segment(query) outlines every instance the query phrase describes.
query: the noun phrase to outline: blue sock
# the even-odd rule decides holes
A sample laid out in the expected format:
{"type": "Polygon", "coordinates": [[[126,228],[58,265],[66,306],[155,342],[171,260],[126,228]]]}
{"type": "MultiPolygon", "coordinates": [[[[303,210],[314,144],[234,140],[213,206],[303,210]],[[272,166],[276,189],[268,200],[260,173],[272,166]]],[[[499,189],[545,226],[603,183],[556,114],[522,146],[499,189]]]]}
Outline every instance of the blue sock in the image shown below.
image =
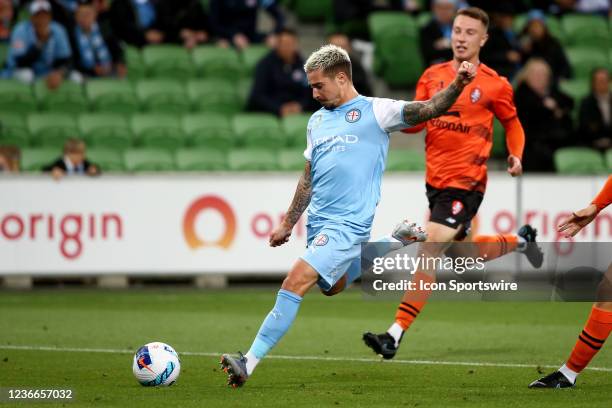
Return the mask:
{"type": "Polygon", "coordinates": [[[282,289],[280,289],[277,295],[277,299],[274,307],[264,320],[249,351],[251,352],[259,359],[263,358],[277,343],[281,339],[291,326],[297,314],[302,298],[295,293],[282,289]]]}

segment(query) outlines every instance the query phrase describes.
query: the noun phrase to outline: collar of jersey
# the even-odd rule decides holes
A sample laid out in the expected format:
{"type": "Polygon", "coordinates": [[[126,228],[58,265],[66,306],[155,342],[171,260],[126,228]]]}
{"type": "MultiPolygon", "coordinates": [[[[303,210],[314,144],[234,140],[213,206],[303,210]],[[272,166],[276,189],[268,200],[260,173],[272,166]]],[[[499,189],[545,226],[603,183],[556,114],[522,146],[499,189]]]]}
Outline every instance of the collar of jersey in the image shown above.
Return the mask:
{"type": "Polygon", "coordinates": [[[356,103],[364,98],[364,96],[358,94],[357,96],[348,101],[333,110],[339,111],[344,110],[349,107],[356,103]]]}

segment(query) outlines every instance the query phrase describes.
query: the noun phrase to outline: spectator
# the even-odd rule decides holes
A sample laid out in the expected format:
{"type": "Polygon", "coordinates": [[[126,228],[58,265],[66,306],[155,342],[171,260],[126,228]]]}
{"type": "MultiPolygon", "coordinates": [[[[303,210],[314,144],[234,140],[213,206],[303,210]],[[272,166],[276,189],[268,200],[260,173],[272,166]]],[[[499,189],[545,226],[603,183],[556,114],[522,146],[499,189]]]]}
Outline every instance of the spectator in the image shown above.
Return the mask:
{"type": "Polygon", "coordinates": [[[349,54],[352,65],[352,71],[353,83],[357,91],[362,95],[369,96],[374,96],[368,78],[368,76],[358,56],[354,54],[350,41],[347,35],[340,33],[333,33],[328,38],[329,43],[340,47],[346,50],[349,54]]]}
{"type": "Polygon", "coordinates": [[[224,46],[232,45],[239,49],[244,49],[251,43],[259,43],[265,40],[271,45],[275,36],[266,35],[256,31],[257,14],[259,8],[262,7],[275,19],[275,33],[279,33],[284,27],[284,17],[279,8],[275,0],[210,0],[209,6],[210,14],[210,20],[213,33],[219,38],[219,45],[224,46]]]}
{"type": "Polygon", "coordinates": [[[90,77],[101,77],[110,75],[112,72],[112,63],[111,56],[101,33],[97,20],[97,11],[92,0],[79,0],[75,13],[75,17],[76,25],[73,29],[71,38],[73,51],[73,58],[75,69],[85,76],[90,77]]]}
{"type": "Polygon", "coordinates": [[[591,77],[591,93],[583,99],[580,106],[579,123],[579,139],[588,146],[603,151],[612,147],[612,92],[610,92],[610,76],[608,70],[604,68],[598,68],[593,71],[591,77]]]}
{"type": "Polygon", "coordinates": [[[369,40],[369,31],[366,22],[369,14],[376,10],[373,3],[373,0],[333,0],[332,11],[332,22],[339,30],[348,29],[350,32],[351,36],[366,40],[369,40]]]}
{"type": "MultiPolygon", "coordinates": [[[[14,9],[13,4],[11,0],[0,0],[0,43],[8,42],[10,38],[11,33],[11,29],[14,16],[14,9]]],[[[1,65],[4,61],[0,61],[1,65]]]]}
{"type": "Polygon", "coordinates": [[[482,50],[481,55],[482,61],[501,75],[506,77],[511,80],[520,66],[521,60],[520,50],[518,40],[513,30],[514,12],[515,12],[514,5],[510,2],[502,2],[497,5],[491,13],[491,25],[488,39],[482,50]]]}
{"type": "Polygon", "coordinates": [[[249,110],[269,112],[282,117],[304,111],[313,111],[317,108],[311,96],[311,92],[303,68],[303,60],[298,51],[298,41],[296,32],[286,29],[279,33],[276,48],[261,60],[256,66],[254,82],[248,105],[249,110]]]}
{"type": "Polygon", "coordinates": [[[420,29],[420,49],[426,66],[451,60],[453,55],[451,45],[452,22],[457,8],[457,0],[434,0],[432,3],[432,17],[431,21],[420,29]]]}
{"type": "Polygon", "coordinates": [[[100,170],[97,166],[86,159],[86,145],[81,139],[72,138],[67,140],[64,146],[64,155],[51,164],[43,168],[43,172],[51,172],[54,179],[59,179],[66,175],[84,175],[95,176],[100,174],[100,170]]]}
{"type": "Polygon", "coordinates": [[[547,62],[552,69],[555,83],[558,83],[559,79],[566,79],[571,77],[571,67],[563,49],[558,40],[551,35],[545,23],[544,14],[538,10],[532,10],[528,16],[528,21],[521,35],[520,42],[522,60],[526,61],[534,57],[542,58],[547,62]]]}
{"type": "Polygon", "coordinates": [[[0,174],[5,173],[17,173],[19,170],[19,159],[20,153],[19,148],[12,146],[0,146],[0,174]]]}
{"type": "Polygon", "coordinates": [[[139,48],[149,44],[159,44],[165,41],[165,35],[163,31],[163,15],[159,12],[160,5],[159,0],[113,0],[111,4],[109,12],[110,14],[111,26],[118,39],[139,48]]]}
{"type": "Polygon", "coordinates": [[[525,149],[525,156],[523,162],[523,168],[527,171],[554,171],[553,154],[556,149],[571,145],[572,124],[570,113],[574,104],[571,98],[557,90],[553,85],[551,69],[543,59],[534,58],[529,60],[517,78],[518,87],[515,94],[515,102],[518,114],[526,134],[525,149]]]}
{"type": "Polygon", "coordinates": [[[204,10],[200,0],[174,0],[172,1],[165,1],[160,4],[160,11],[164,17],[164,30],[166,34],[166,42],[178,43],[189,49],[194,47],[209,40],[209,34],[210,30],[208,17],[204,10]]]}
{"type": "Polygon", "coordinates": [[[7,72],[16,78],[25,82],[31,82],[37,78],[45,77],[48,88],[55,89],[60,86],[70,65],[71,51],[68,38],[65,29],[51,19],[51,4],[46,0],[37,0],[31,3],[29,10],[31,16],[29,21],[23,21],[16,26],[11,36],[10,50],[7,60],[7,72]]]}

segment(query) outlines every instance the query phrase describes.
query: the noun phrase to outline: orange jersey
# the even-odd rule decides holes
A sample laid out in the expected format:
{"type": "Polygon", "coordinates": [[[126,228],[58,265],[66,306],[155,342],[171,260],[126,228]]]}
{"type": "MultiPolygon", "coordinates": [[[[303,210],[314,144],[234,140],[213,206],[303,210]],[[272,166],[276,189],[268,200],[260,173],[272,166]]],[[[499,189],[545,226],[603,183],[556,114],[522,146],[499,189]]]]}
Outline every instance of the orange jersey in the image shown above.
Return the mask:
{"type": "Polygon", "coordinates": [[[596,205],[598,211],[600,211],[612,203],[612,175],[608,177],[606,183],[602,189],[599,193],[595,198],[592,203],[596,205]]]}
{"type": "MultiPolygon", "coordinates": [[[[513,90],[506,78],[500,76],[492,69],[481,63],[478,67],[476,77],[463,91],[453,106],[443,115],[427,122],[426,151],[426,182],[435,188],[441,189],[449,187],[467,190],[485,192],[487,176],[486,164],[492,147],[493,120],[494,115],[504,123],[517,118],[517,114],[513,99],[513,90]]],[[[415,100],[427,100],[449,85],[456,78],[456,72],[451,61],[431,66],[425,71],[417,83],[415,100]]]]}

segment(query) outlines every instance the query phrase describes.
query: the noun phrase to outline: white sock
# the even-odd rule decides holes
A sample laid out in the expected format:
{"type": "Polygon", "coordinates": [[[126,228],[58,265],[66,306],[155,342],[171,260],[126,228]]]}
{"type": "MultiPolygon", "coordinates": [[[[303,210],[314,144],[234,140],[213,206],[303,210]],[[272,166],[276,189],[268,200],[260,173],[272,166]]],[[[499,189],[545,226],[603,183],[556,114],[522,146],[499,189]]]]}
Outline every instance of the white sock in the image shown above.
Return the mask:
{"type": "Polygon", "coordinates": [[[395,347],[397,348],[404,332],[403,328],[397,323],[395,321],[387,331],[387,333],[391,335],[394,338],[395,342],[395,347]]]}
{"type": "Polygon", "coordinates": [[[526,249],[528,242],[521,236],[516,236],[518,237],[517,252],[522,252],[526,249]]]}
{"type": "Polygon", "coordinates": [[[260,360],[249,350],[246,354],[245,356],[247,360],[246,365],[247,371],[247,375],[250,376],[259,362],[260,360]]]}
{"type": "Polygon", "coordinates": [[[564,365],[560,367],[559,371],[573,384],[575,384],[577,376],[580,374],[574,371],[569,368],[564,364],[564,365]]]}

